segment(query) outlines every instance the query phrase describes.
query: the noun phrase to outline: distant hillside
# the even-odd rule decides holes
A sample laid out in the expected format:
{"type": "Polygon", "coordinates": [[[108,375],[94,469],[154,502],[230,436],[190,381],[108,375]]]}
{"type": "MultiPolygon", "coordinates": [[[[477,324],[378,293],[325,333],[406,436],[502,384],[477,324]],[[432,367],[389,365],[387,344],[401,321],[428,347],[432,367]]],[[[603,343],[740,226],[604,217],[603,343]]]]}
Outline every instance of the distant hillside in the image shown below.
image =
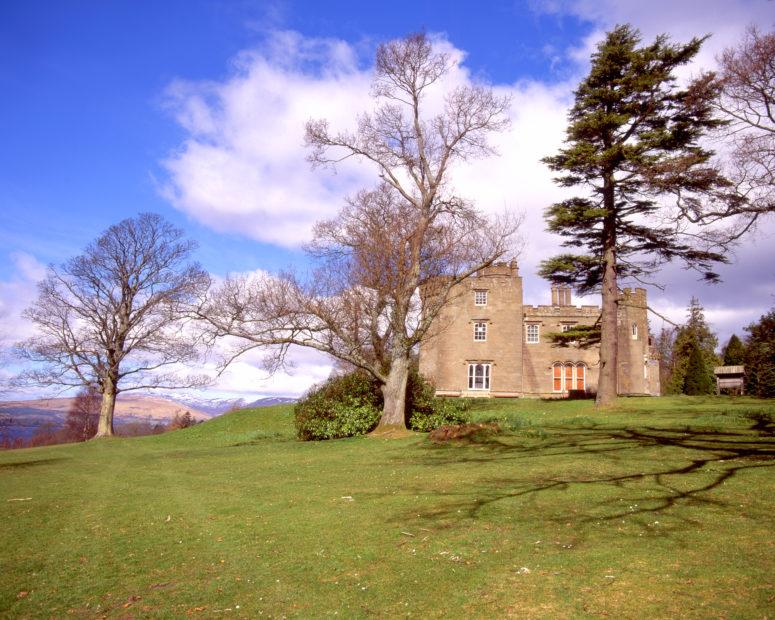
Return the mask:
{"type": "MultiPolygon", "coordinates": [[[[116,418],[125,419],[150,418],[154,421],[169,421],[177,414],[184,414],[187,410],[195,420],[206,420],[213,416],[195,408],[168,398],[158,396],[127,394],[120,394],[117,400],[115,414],[116,418]]],[[[0,415],[5,415],[29,417],[40,417],[48,419],[59,417],[64,419],[75,398],[49,398],[45,399],[0,402],[0,415]]]]}
{"type": "MultiPolygon", "coordinates": [[[[5,433],[13,437],[23,437],[27,439],[34,434],[37,428],[47,422],[56,428],[62,427],[68,411],[75,398],[46,398],[48,399],[22,400],[0,402],[0,433],[5,433]]],[[[208,420],[212,415],[198,409],[165,397],[140,394],[123,394],[118,397],[115,414],[115,422],[117,426],[140,421],[149,421],[153,424],[170,422],[177,414],[182,415],[188,411],[195,420],[208,420]]]]}

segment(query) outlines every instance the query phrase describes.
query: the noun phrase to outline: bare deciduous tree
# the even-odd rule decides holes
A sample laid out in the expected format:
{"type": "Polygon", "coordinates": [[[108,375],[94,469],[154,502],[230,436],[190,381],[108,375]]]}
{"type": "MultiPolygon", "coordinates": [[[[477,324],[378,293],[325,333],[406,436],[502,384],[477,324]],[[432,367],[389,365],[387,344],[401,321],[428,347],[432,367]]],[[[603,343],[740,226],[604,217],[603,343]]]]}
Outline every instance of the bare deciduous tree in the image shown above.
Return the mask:
{"type": "Polygon", "coordinates": [[[65,422],[65,431],[67,439],[80,442],[89,440],[96,434],[98,425],[101,406],[101,395],[94,387],[90,386],[79,391],[68,410],[65,422]]]}
{"type": "Polygon", "coordinates": [[[753,25],[747,31],[741,43],[736,47],[726,49],[719,57],[719,73],[707,73],[697,80],[694,86],[719,93],[713,103],[723,119],[727,121],[723,131],[731,146],[727,175],[734,183],[739,197],[738,201],[706,205],[702,211],[686,210],[691,221],[708,224],[733,218],[734,224],[726,233],[728,239],[735,240],[754,227],[761,217],[775,213],[775,32],[763,34],[753,25]]]}
{"type": "Polygon", "coordinates": [[[188,261],[195,244],[182,239],[182,233],[157,215],[146,213],[111,226],[81,254],[58,267],[50,266],[46,278],[40,283],[37,300],[23,313],[36,327],[37,335],[17,345],[17,353],[31,364],[31,368],[18,376],[17,383],[37,386],[92,387],[102,395],[97,437],[113,436],[113,418],[116,396],[121,392],[129,390],[194,386],[206,383],[203,376],[182,376],[168,370],[172,365],[184,363],[196,357],[195,341],[180,330],[185,308],[206,289],[208,277],[197,264],[188,261]]]}
{"type": "Polygon", "coordinates": [[[311,347],[369,372],[383,385],[384,407],[379,429],[405,427],[405,393],[412,352],[427,335],[429,327],[456,284],[513,251],[519,217],[487,218],[451,191],[447,176],[453,162],[492,153],[487,136],[506,127],[506,101],[481,86],[459,87],[446,94],[442,111],[427,119],[422,108],[429,91],[452,68],[449,56],[435,52],[425,35],[417,34],[379,46],[372,92],[380,104],[373,113],[361,115],[356,132],[333,133],[323,119],[308,122],[305,135],[313,165],[331,165],[351,157],[369,161],[377,168],[380,184],[351,198],[335,219],[317,224],[308,252],[318,262],[312,277],[304,281],[291,275],[230,279],[219,288],[201,313],[213,327],[213,335],[237,336],[235,356],[253,347],[277,345],[268,363],[273,366],[281,363],[290,344],[311,347]]]}

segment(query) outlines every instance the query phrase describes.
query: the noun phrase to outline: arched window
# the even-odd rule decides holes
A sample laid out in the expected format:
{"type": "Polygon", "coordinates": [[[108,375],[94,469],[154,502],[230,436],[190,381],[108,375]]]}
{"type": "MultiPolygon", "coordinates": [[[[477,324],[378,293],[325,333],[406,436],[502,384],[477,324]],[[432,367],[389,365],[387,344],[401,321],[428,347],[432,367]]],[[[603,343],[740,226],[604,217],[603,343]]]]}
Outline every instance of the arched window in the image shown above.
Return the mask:
{"type": "Polygon", "coordinates": [[[584,363],[577,363],[575,369],[576,376],[575,379],[575,390],[586,390],[586,367],[584,363]]]}
{"type": "Polygon", "coordinates": [[[570,390],[586,390],[586,365],[581,362],[574,363],[572,362],[555,362],[552,367],[552,391],[556,393],[568,392],[570,390]]]}

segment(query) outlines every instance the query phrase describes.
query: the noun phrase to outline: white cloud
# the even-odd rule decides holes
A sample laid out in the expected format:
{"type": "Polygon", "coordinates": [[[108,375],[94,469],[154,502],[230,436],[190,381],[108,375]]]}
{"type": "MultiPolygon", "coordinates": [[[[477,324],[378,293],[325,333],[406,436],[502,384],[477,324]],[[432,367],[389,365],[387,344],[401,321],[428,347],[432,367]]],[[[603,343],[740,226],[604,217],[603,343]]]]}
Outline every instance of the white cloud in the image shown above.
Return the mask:
{"type": "Polygon", "coordinates": [[[11,397],[24,397],[24,392],[9,392],[5,386],[20,369],[10,352],[14,344],[33,335],[32,325],[22,317],[23,310],[32,304],[37,294],[37,284],[45,275],[46,267],[32,255],[21,252],[11,253],[10,258],[15,270],[8,280],[0,281],[0,395],[11,397]]]}
{"type": "Polygon", "coordinates": [[[330,374],[333,367],[331,358],[324,354],[311,349],[294,348],[289,351],[287,368],[270,375],[261,366],[262,354],[256,351],[245,354],[229,366],[226,370],[207,391],[207,397],[232,398],[242,398],[248,401],[263,397],[279,396],[299,397],[313,385],[324,381],[330,374]]]}
{"type": "Polygon", "coordinates": [[[22,318],[22,311],[33,302],[37,293],[37,282],[43,279],[45,275],[46,267],[33,256],[23,252],[11,253],[10,258],[14,268],[14,272],[10,279],[0,282],[0,319],[2,323],[0,330],[0,348],[6,349],[18,341],[32,335],[32,328],[28,321],[22,318]]]}
{"type": "Polygon", "coordinates": [[[596,27],[593,33],[586,37],[582,45],[571,50],[571,56],[579,62],[586,63],[597,42],[601,40],[605,31],[617,24],[630,23],[641,31],[645,43],[662,34],[668,34],[673,41],[683,43],[695,37],[711,36],[704,44],[695,61],[694,67],[714,68],[716,55],[725,48],[738,43],[746,27],[752,23],[766,29],[774,24],[772,2],[768,0],[651,0],[647,2],[640,0],[538,0],[532,3],[534,9],[546,13],[573,15],[593,23],[596,27]]]}
{"type": "MultiPolygon", "coordinates": [[[[377,181],[371,165],[349,161],[332,169],[310,170],[303,144],[304,123],[311,117],[328,119],[333,130],[351,129],[358,113],[374,105],[369,95],[371,72],[358,66],[353,48],[340,41],[305,39],[293,33],[278,33],[262,49],[242,53],[234,63],[233,76],[221,83],[174,82],[168,89],[170,110],[189,136],[178,151],[163,162],[170,175],[163,191],[173,205],[218,231],[238,232],[257,240],[292,247],[308,239],[314,221],[335,215],[346,195],[377,181]]],[[[511,97],[511,128],[492,140],[500,156],[467,162],[454,170],[452,180],[457,190],[487,212],[496,213],[508,209],[525,211],[528,242],[522,267],[534,272],[538,248],[556,247],[556,240],[544,232],[542,208],[562,195],[539,158],[555,151],[561,145],[572,85],[548,86],[533,81],[497,86],[498,93],[511,97]]],[[[465,53],[437,35],[433,44],[456,61],[452,71],[429,96],[425,106],[430,115],[442,107],[444,90],[474,81],[464,63],[465,53]]]]}
{"type": "Polygon", "coordinates": [[[308,238],[314,221],[333,215],[341,203],[342,196],[353,188],[367,184],[373,178],[365,166],[353,161],[340,165],[335,176],[326,170],[313,171],[305,160],[307,154],[303,145],[304,124],[311,118],[327,118],[334,127],[347,128],[354,124],[355,112],[368,108],[369,73],[358,68],[353,50],[343,42],[333,40],[305,39],[294,33],[276,33],[263,50],[243,52],[234,62],[232,78],[222,83],[194,83],[178,81],[168,87],[169,106],[178,122],[190,135],[183,145],[163,163],[170,176],[162,191],[172,204],[215,230],[238,232],[255,239],[289,247],[297,246],[308,238]]]}
{"type": "MultiPolygon", "coordinates": [[[[314,221],[335,215],[346,195],[377,180],[370,165],[349,161],[332,170],[310,170],[303,144],[304,123],[310,118],[326,118],[334,129],[351,129],[358,114],[374,104],[368,96],[371,71],[360,64],[354,47],[342,41],[305,38],[295,33],[275,33],[262,48],[244,52],[235,60],[230,77],[220,82],[176,82],[168,87],[170,109],[189,137],[163,164],[170,174],[163,192],[177,208],[218,231],[232,231],[262,241],[294,248],[308,238],[314,221]]],[[[566,194],[552,183],[552,174],[539,160],[557,151],[562,142],[573,89],[588,67],[589,55],[608,27],[629,21],[642,31],[645,43],[664,31],[681,43],[696,35],[714,33],[684,77],[714,66],[714,57],[725,47],[737,43],[749,22],[769,24],[771,3],[744,0],[707,2],[579,0],[571,2],[539,3],[544,11],[573,14],[593,22],[594,29],[578,46],[564,50],[565,60],[577,69],[573,78],[562,84],[518,80],[493,86],[499,93],[511,96],[511,128],[493,139],[500,156],[466,163],[453,169],[452,182],[458,192],[490,213],[511,209],[525,212],[526,247],[520,261],[525,283],[525,302],[548,303],[548,285],[534,276],[539,262],[559,249],[559,238],[545,232],[543,209],[566,194]]],[[[668,286],[664,293],[651,288],[652,305],[682,320],[691,293],[708,300],[708,317],[723,337],[755,319],[771,305],[772,274],[762,277],[763,270],[775,262],[770,226],[764,226],[764,235],[749,241],[748,258],[722,270],[726,284],[715,288],[698,285],[692,275],[672,266],[657,277],[668,286]],[[728,286],[742,293],[724,298],[728,286]]],[[[438,35],[434,44],[450,53],[458,63],[442,87],[473,82],[463,52],[438,35]]],[[[237,391],[240,384],[260,381],[249,363],[241,360],[227,389],[237,391]]],[[[301,367],[294,379],[277,378],[261,384],[263,389],[285,389],[304,376],[301,367]]],[[[308,365],[309,379],[323,376],[323,366],[308,365]]],[[[429,100],[431,110],[439,104],[438,96],[429,100]]]]}

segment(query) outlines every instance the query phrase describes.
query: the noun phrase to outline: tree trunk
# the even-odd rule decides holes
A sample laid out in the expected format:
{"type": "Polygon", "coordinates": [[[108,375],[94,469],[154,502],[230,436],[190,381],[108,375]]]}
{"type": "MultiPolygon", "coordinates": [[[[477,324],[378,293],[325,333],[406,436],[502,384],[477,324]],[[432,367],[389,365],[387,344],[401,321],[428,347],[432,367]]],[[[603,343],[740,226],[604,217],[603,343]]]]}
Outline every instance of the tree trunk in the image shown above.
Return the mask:
{"type": "Polygon", "coordinates": [[[97,431],[95,438],[114,436],[113,422],[116,396],[116,390],[115,383],[108,379],[106,379],[102,396],[101,407],[97,431]]]}
{"type": "Polygon", "coordinates": [[[600,366],[596,400],[596,407],[604,407],[613,404],[616,400],[618,390],[617,379],[618,319],[618,291],[616,267],[616,221],[613,180],[606,177],[604,191],[604,203],[607,213],[604,223],[603,238],[603,263],[601,331],[600,356],[600,366]]]}
{"type": "Polygon", "coordinates": [[[405,415],[406,392],[409,370],[409,362],[407,358],[400,357],[392,360],[387,380],[382,389],[384,402],[382,416],[375,432],[382,432],[392,430],[406,430],[405,415]]]}

